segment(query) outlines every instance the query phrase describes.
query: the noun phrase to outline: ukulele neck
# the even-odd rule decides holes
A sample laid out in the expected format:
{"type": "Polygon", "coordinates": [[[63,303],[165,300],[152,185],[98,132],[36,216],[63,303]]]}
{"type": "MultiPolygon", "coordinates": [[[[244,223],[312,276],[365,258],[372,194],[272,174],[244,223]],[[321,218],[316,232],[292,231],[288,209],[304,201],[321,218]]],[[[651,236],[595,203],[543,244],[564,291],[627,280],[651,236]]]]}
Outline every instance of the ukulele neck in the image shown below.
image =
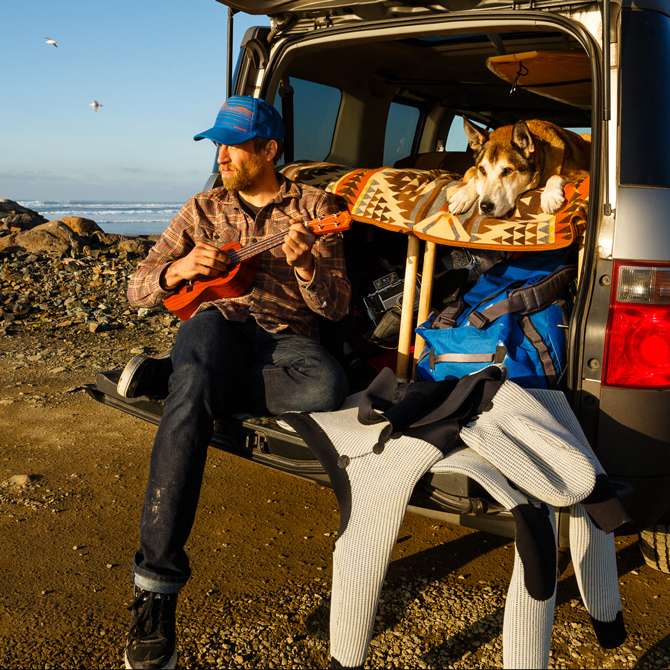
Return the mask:
{"type": "Polygon", "coordinates": [[[279,246],[288,232],[284,231],[270,236],[258,242],[238,250],[232,251],[228,254],[231,265],[236,265],[257,255],[263,252],[279,246]]]}

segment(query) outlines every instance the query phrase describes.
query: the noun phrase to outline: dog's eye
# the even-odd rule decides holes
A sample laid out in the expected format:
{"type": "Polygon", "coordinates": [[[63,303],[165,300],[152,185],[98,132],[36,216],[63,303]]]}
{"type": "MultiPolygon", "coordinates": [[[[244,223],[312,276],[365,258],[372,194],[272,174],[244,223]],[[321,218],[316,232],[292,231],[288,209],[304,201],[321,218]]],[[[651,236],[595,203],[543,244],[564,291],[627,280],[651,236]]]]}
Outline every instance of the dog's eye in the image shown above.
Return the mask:
{"type": "Polygon", "coordinates": [[[480,166],[479,168],[479,172],[483,175],[485,176],[486,175],[486,171],[484,167],[480,166]]]}
{"type": "Polygon", "coordinates": [[[509,167],[502,169],[502,176],[508,176],[514,171],[513,168],[509,167]]]}

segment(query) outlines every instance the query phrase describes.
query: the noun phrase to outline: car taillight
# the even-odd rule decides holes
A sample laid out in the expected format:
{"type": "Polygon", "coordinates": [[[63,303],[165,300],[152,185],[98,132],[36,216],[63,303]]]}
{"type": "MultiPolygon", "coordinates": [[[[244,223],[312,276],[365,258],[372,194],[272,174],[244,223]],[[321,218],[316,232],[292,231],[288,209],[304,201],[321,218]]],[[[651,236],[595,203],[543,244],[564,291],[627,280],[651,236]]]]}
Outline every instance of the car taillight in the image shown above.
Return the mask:
{"type": "Polygon", "coordinates": [[[644,388],[657,388],[670,387],[670,265],[614,262],[614,279],[606,339],[603,384],[610,386],[618,386],[644,388]]]}

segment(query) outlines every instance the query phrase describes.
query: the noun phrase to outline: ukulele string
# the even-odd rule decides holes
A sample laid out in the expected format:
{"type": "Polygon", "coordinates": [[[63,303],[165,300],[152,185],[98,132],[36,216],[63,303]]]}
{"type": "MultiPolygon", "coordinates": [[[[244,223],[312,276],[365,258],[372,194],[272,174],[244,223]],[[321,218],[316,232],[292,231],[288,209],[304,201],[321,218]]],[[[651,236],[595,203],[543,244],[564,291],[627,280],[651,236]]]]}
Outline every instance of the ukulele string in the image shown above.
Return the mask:
{"type": "Polygon", "coordinates": [[[243,249],[229,253],[229,259],[233,265],[245,260],[257,254],[270,249],[277,245],[285,236],[285,232],[276,234],[258,243],[248,246],[243,249]]]}
{"type": "MultiPolygon", "coordinates": [[[[229,252],[230,265],[235,265],[258,254],[273,248],[278,245],[281,240],[285,237],[288,231],[282,231],[263,240],[237,251],[229,252]]],[[[304,224],[311,230],[314,228],[318,229],[318,226],[328,222],[328,219],[332,218],[336,215],[330,215],[314,223],[311,227],[307,224],[304,224]]]]}

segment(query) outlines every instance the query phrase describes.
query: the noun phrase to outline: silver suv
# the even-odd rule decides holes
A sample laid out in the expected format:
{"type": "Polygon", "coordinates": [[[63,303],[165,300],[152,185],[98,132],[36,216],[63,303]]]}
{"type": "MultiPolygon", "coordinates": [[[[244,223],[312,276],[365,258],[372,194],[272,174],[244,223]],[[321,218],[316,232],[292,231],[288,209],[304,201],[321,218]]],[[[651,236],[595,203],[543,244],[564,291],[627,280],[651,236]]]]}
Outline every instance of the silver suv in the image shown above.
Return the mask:
{"type": "MultiPolygon", "coordinates": [[[[579,272],[568,331],[568,366],[561,385],[598,456],[635,521],[626,533],[641,532],[641,548],[649,564],[668,573],[670,506],[670,225],[670,131],[665,128],[670,118],[670,2],[666,0],[579,1],[569,0],[438,0],[429,3],[373,0],[218,0],[229,7],[229,22],[237,11],[270,16],[271,26],[247,30],[234,74],[229,70],[228,94],[261,96],[279,108],[287,125],[285,161],[320,161],[359,168],[387,166],[446,169],[462,173],[472,162],[463,131],[463,117],[490,129],[525,119],[543,119],[591,136],[592,148],[588,220],[580,252],[579,272]],[[545,80],[527,83],[524,60],[545,58],[545,80]],[[508,81],[486,66],[495,60],[517,62],[508,81]]],[[[365,335],[375,327],[374,299],[387,307],[404,274],[408,236],[360,223],[345,234],[349,272],[355,291],[349,319],[323,329],[324,341],[347,367],[353,392],[364,387],[389,352],[373,346],[365,335]]],[[[218,422],[213,445],[280,471],[327,483],[327,475],[301,440],[268,417],[239,417],[218,422]]],[[[442,520],[513,537],[514,520],[469,479],[452,475],[427,475],[416,488],[410,509],[442,520]]],[[[115,394],[118,371],[103,373],[89,390],[96,399],[157,423],[162,402],[146,397],[128,401],[115,394]]],[[[436,308],[453,288],[453,274],[436,276],[431,304],[436,308]]],[[[560,512],[558,544],[568,547],[567,511],[560,512]]],[[[205,188],[216,186],[216,169],[205,188]]]]}

